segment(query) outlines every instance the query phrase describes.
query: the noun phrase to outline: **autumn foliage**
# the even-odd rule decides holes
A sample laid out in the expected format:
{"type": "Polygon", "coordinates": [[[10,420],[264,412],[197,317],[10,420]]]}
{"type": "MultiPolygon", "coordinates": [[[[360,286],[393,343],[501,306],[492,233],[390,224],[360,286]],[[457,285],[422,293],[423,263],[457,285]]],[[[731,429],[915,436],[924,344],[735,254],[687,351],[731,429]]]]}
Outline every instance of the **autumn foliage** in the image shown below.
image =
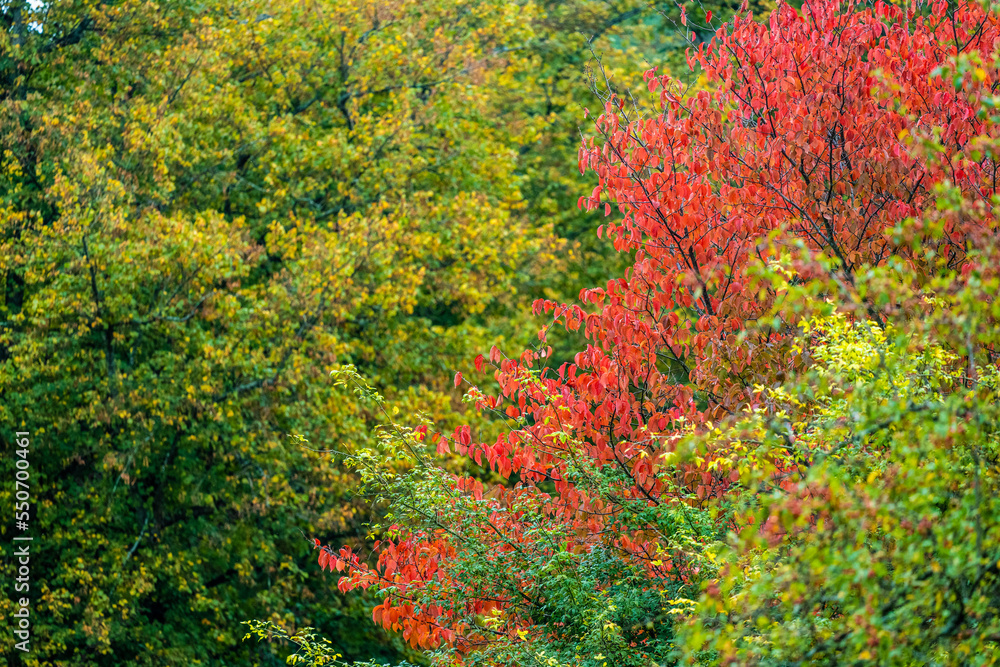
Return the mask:
{"type": "MultiPolygon", "coordinates": [[[[397,489],[395,524],[376,545],[377,562],[317,542],[320,566],[341,573],[340,589],[373,588],[381,593],[374,620],[422,647],[452,646],[454,660],[516,664],[519,645],[536,657],[561,641],[588,646],[594,622],[617,641],[637,663],[677,659],[669,614],[683,615],[706,588],[711,599],[727,569],[717,565],[714,548],[728,531],[761,530],[758,492],[799,494],[796,529],[772,520],[763,528],[775,546],[831,516],[815,499],[835,497],[818,486],[802,487],[820,444],[800,449],[807,419],[766,432],[788,446],[756,453],[728,431],[745,414],[775,414],[774,389],[826,358],[799,343],[810,305],[828,302],[881,331],[907,319],[932,318],[933,290],[949,291],[934,280],[946,275],[970,290],[971,275],[992,285],[997,119],[989,114],[1000,73],[994,60],[1000,41],[996,10],[965,0],[930,5],[812,1],[799,10],[783,4],[763,24],[741,14],[687,57],[705,76],[696,89],[682,89],[677,80],[650,69],[644,78],[658,112],[648,115],[630,96],[610,94],[579,153],[580,169],[595,174],[599,184],[578,205],[605,214],[597,233],[634,259],[623,277],[580,293],[581,306],[539,300],[534,311],[552,316],[536,347],[510,358],[496,348],[475,360],[475,371],[493,369],[500,393],[469,389],[469,400],[507,423],[496,439],[483,441],[466,426],[444,435],[424,426],[399,434],[411,446],[469,458],[484,469],[484,475],[454,475],[432,465],[397,489]],[[570,363],[550,368],[547,340],[555,324],[584,332],[589,343],[570,363]],[[581,614],[563,614],[560,596],[572,597],[581,614]],[[789,295],[806,284],[825,286],[798,300],[789,295]],[[622,620],[623,604],[637,609],[631,626],[622,620]],[[627,581],[634,582],[630,599],[619,594],[627,581]]],[[[989,335],[985,336],[974,351],[957,342],[950,350],[996,368],[989,335]]],[[[970,371],[948,381],[972,388],[980,374],[970,371]]],[[[987,331],[996,314],[978,318],[975,332],[987,331]]],[[[976,287],[980,304],[992,302],[990,287],[976,287]]],[[[941,345],[961,338],[938,328],[941,345]]],[[[971,634],[995,622],[981,617],[971,634]]],[[[980,580],[993,576],[985,565],[980,580]]]]}
{"type": "MultiPolygon", "coordinates": [[[[554,249],[581,245],[573,237],[594,216],[571,205],[583,176],[563,166],[576,152],[578,106],[590,97],[585,66],[596,49],[617,84],[642,79],[636,62],[680,53],[659,12],[667,1],[347,0],[70,0],[0,2],[0,424],[5,453],[18,431],[32,433],[32,581],[32,651],[23,664],[74,666],[271,664],[283,647],[239,641],[242,619],[273,618],[296,632],[317,625],[347,658],[397,660],[415,652],[369,622],[371,599],[319,585],[311,554],[299,550],[303,532],[360,544],[379,511],[356,492],[354,473],[323,451],[365,449],[378,413],[338,394],[326,379],[332,367],[352,363],[385,394],[388,409],[425,413],[439,425],[477,419],[459,400],[447,371],[497,341],[531,340],[527,305],[539,294],[555,298],[584,270],[607,276],[594,245],[555,258],[554,249]]],[[[0,505],[15,506],[14,457],[0,458],[0,505]]],[[[16,655],[14,634],[0,637],[0,655],[16,655]]],[[[0,618],[15,613],[17,598],[0,597],[0,618]]],[[[16,577],[16,561],[0,561],[3,579],[16,577]]],[[[0,532],[6,540],[16,528],[5,521],[0,532]]]]}

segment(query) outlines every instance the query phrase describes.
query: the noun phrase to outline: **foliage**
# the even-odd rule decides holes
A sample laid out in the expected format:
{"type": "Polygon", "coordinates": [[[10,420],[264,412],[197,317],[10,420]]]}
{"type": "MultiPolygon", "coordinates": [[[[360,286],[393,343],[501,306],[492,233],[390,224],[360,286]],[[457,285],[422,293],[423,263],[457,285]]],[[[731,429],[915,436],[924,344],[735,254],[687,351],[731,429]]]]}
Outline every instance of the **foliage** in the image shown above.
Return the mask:
{"type": "MultiPolygon", "coordinates": [[[[995,363],[968,377],[964,361],[918,331],[892,332],[833,316],[812,333],[817,362],[807,379],[778,391],[769,390],[769,404],[751,422],[734,425],[743,440],[755,439],[761,449],[789,448],[799,465],[780,492],[760,495],[756,521],[735,540],[728,573],[707,591],[689,641],[706,645],[725,661],[741,664],[793,664],[837,661],[846,656],[885,665],[950,664],[994,664],[1000,636],[997,600],[1000,595],[1000,555],[996,548],[1000,518],[998,493],[997,376],[995,363]],[[795,435],[791,448],[782,438],[783,425],[795,435]]],[[[995,293],[996,277],[955,286],[957,291],[976,294],[995,293]]],[[[981,308],[958,308],[948,314],[983,315],[981,308]]],[[[996,249],[988,255],[995,266],[996,249]]]]}
{"type": "MultiPolygon", "coordinates": [[[[525,118],[520,152],[519,167],[526,178],[522,186],[528,219],[551,221],[558,236],[568,242],[566,247],[546,258],[550,270],[536,279],[536,291],[551,299],[575,299],[581,286],[605,281],[623,271],[630,259],[593,234],[595,214],[575,207],[579,195],[593,189],[589,176],[567,167],[576,162],[580,139],[589,111],[610,93],[624,94],[642,85],[641,73],[653,65],[684,79],[692,86],[698,85],[696,72],[690,72],[684,62],[683,49],[710,39],[716,27],[733,15],[740,3],[730,0],[680,4],[670,1],[639,2],[631,0],[612,3],[588,0],[537,2],[531,41],[513,54],[500,111],[508,118],[525,118]]],[[[766,15],[774,3],[758,2],[750,3],[757,15],[766,15]]],[[[569,355],[575,352],[576,339],[562,346],[569,355]]],[[[515,319],[512,326],[526,326],[521,320],[515,319]]]]}
{"type": "Polygon", "coordinates": [[[496,348],[476,359],[477,372],[492,366],[499,393],[470,388],[466,399],[507,423],[494,442],[474,436],[468,426],[442,433],[424,424],[386,429],[382,446],[390,460],[410,459],[415,469],[388,477],[378,455],[352,458],[367,489],[391,501],[391,527],[376,546],[377,561],[317,542],[320,567],[346,572],[338,586],[379,590],[374,621],[435,652],[439,664],[659,664],[678,662],[789,664],[872,660],[879,664],[988,664],[997,652],[996,447],[997,224],[995,83],[1000,74],[993,57],[1000,35],[994,8],[969,2],[923,6],[821,2],[776,10],[764,26],[739,15],[689,58],[706,75],[702,89],[686,92],[672,77],[646,72],[656,112],[612,92],[580,154],[581,166],[595,170],[600,184],[579,205],[621,214],[597,230],[633,259],[624,276],[580,295],[593,309],[541,300],[535,307],[591,341],[571,362],[553,368],[547,340],[511,359],[496,348]],[[488,479],[450,473],[432,461],[430,450],[466,456],[486,470],[488,479]]]}
{"type": "Polygon", "coordinates": [[[254,636],[260,641],[277,639],[295,644],[299,648],[286,658],[286,663],[292,665],[304,664],[310,667],[336,664],[341,655],[334,652],[328,640],[317,638],[312,628],[304,628],[291,636],[282,628],[273,623],[257,621],[246,621],[249,631],[243,638],[244,642],[254,636]]]}
{"type": "Polygon", "coordinates": [[[293,432],[333,446],[366,439],[369,416],[318,380],[334,364],[354,361],[392,388],[394,403],[444,419],[453,413],[446,384],[432,379],[473,347],[496,339],[478,318],[496,295],[510,294],[516,274],[542,243],[512,212],[519,204],[513,150],[497,135],[485,94],[499,70],[487,54],[521,35],[512,6],[484,2],[455,17],[450,3],[267,3],[211,4],[126,2],[5,4],[0,185],[2,304],[0,308],[0,411],[3,423],[31,431],[37,541],[34,642],[28,664],[211,664],[274,659],[238,642],[236,624],[249,616],[323,626],[348,656],[398,658],[403,647],[356,620],[366,613],[357,596],[345,601],[310,584],[302,531],[358,540],[370,509],[351,492],[352,477],[328,455],[303,448],[287,437],[293,432]]]}
{"type": "Polygon", "coordinates": [[[348,658],[405,656],[403,645],[359,620],[368,614],[360,595],[342,598],[311,581],[302,532],[361,544],[374,509],[354,492],[355,475],[329,453],[371,444],[372,404],[344,399],[324,379],[330,368],[354,364],[386,394],[387,408],[423,413],[441,429],[465,409],[444,375],[480,350],[523,335],[527,311],[517,305],[533,295],[565,299],[581,274],[609,275],[599,244],[579,237],[593,215],[571,207],[586,178],[564,167],[576,152],[577,130],[593,79],[585,67],[596,54],[616,87],[627,86],[647,61],[677,61],[679,8],[672,3],[441,1],[259,2],[12,2],[0,2],[0,420],[33,433],[34,527],[44,536],[32,564],[46,574],[36,593],[33,664],[274,663],[272,648],[239,643],[235,625],[248,616],[322,628],[348,658]],[[559,257],[552,229],[572,243],[559,257]]]}

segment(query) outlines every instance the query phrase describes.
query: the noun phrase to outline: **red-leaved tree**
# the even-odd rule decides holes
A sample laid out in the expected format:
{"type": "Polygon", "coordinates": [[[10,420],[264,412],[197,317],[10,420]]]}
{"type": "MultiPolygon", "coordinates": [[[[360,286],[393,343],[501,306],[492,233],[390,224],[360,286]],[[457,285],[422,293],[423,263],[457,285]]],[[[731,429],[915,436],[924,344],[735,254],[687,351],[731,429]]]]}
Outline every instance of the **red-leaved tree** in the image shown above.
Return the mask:
{"type": "MultiPolygon", "coordinates": [[[[983,95],[1000,82],[993,60],[1000,38],[996,13],[970,0],[908,5],[811,0],[799,11],[783,4],[762,24],[743,14],[688,57],[705,75],[699,91],[682,91],[670,76],[645,75],[659,112],[644,116],[628,95],[611,95],[580,153],[580,169],[594,171],[599,183],[579,206],[603,211],[608,221],[596,230],[635,260],[623,277],[581,292],[581,306],[539,301],[534,308],[569,329],[583,328],[590,344],[570,364],[549,368],[546,343],[510,359],[495,348],[475,369],[494,368],[500,395],[469,391],[477,406],[506,418],[508,426],[494,442],[476,442],[466,427],[447,437],[421,429],[399,432],[403,440],[470,457],[504,481],[493,485],[428,466],[395,500],[397,524],[377,546],[377,564],[368,563],[350,550],[321,547],[319,565],[344,572],[341,590],[373,586],[382,591],[374,621],[401,631],[414,646],[455,646],[462,655],[482,655],[493,646],[572,635],[575,619],[556,615],[560,593],[552,583],[566,572],[562,560],[601,552],[619,578],[584,577],[582,597],[608,591],[625,577],[645,580],[636,590],[659,590],[676,599],[694,593],[712,567],[695,549],[742,515],[710,515],[704,509],[740,482],[735,468],[706,451],[672,457],[680,434],[707,428],[759,400],[755,387],[772,385],[809,362],[787,341],[794,313],[771,319],[776,293],[754,278],[755,268],[773,258],[774,248],[796,247],[829,260],[801,267],[851,288],[861,272],[894,258],[916,262],[888,233],[905,218],[918,218],[935,202],[934,185],[946,181],[959,186],[965,197],[987,203],[997,194],[997,164],[972,138],[997,136],[995,121],[980,111],[983,95]],[[948,160],[928,160],[927,142],[943,147],[948,160]]],[[[949,267],[962,267],[970,234],[986,223],[949,217],[936,253],[949,267]]],[[[655,657],[661,630],[637,622],[622,639],[639,660],[655,657]]],[[[862,296],[867,315],[880,322],[893,307],[871,292],[862,296]]]]}

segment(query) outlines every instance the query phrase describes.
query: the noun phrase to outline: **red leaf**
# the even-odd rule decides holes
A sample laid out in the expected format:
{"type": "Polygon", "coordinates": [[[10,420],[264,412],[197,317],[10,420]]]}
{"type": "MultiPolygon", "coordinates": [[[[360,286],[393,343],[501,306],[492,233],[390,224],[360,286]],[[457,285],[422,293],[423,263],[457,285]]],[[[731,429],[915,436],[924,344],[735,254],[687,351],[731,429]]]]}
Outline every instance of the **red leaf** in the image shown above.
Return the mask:
{"type": "Polygon", "coordinates": [[[454,383],[455,388],[459,387],[462,381],[462,374],[459,372],[455,374],[454,383]]]}

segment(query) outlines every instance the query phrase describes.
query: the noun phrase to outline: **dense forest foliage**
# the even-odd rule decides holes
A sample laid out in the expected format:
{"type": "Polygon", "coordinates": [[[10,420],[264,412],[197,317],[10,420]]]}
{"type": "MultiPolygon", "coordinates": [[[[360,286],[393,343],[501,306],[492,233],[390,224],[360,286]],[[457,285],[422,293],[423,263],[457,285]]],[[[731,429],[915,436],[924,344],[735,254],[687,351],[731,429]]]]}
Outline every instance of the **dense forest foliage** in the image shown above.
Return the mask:
{"type": "Polygon", "coordinates": [[[998,440],[1000,239],[996,225],[1000,33],[997,8],[977,1],[749,3],[458,0],[3,2],[0,50],[0,420],[5,451],[0,502],[14,507],[14,431],[31,431],[33,650],[22,654],[5,634],[3,659],[33,665],[326,665],[366,661],[446,665],[891,664],[995,664],[1000,658],[1000,444],[998,440]]]}
{"type": "MultiPolygon", "coordinates": [[[[400,641],[369,624],[371,601],[342,595],[317,576],[305,535],[360,542],[380,510],[358,493],[356,474],[324,449],[345,453],[372,445],[373,409],[334,390],[329,371],[352,364],[385,394],[389,410],[426,414],[440,425],[472,421],[449,379],[491,344],[524,346],[537,328],[527,307],[536,298],[573,298],[580,285],[606,279],[620,270],[616,254],[592,235],[594,215],[576,209],[576,197],[593,185],[574,168],[580,129],[594,87],[635,86],[649,62],[678,62],[685,35],[675,27],[678,7],[643,3],[368,0],[340,2],[22,2],[0,2],[0,420],[5,451],[13,451],[14,430],[30,430],[34,526],[41,537],[33,553],[34,648],[26,664],[279,664],[282,648],[240,643],[241,620],[266,617],[294,628],[314,624],[350,657],[396,659],[409,654],[400,641]]],[[[0,497],[12,509],[14,488],[4,482],[0,497]]],[[[3,635],[3,654],[14,657],[13,637],[3,635]]],[[[13,479],[13,459],[4,455],[4,480],[13,479]]],[[[13,610],[13,594],[0,602],[4,618],[13,610]]],[[[5,580],[16,565],[4,557],[5,580]]]]}

